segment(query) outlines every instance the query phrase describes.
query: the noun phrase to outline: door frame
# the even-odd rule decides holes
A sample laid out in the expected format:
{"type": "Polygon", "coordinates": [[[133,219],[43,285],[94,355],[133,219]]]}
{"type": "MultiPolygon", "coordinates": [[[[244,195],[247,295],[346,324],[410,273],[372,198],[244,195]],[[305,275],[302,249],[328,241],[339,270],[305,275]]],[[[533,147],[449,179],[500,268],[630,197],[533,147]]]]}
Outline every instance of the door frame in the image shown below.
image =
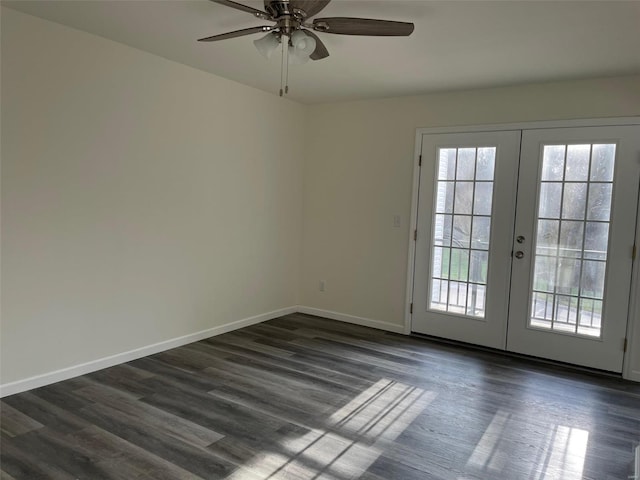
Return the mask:
{"type": "MultiPolygon", "coordinates": [[[[417,229],[420,174],[420,160],[422,149],[422,136],[432,134],[465,133],[490,132],[510,130],[521,130],[554,129],[584,127],[617,126],[640,125],[640,116],[630,117],[600,118],[523,122],[500,124],[472,125],[417,128],[416,132],[413,165],[412,191],[409,227],[409,245],[408,250],[404,324],[404,333],[408,335],[412,332],[412,320],[411,305],[413,301],[413,294],[415,267],[416,243],[414,239],[414,233],[417,229]]],[[[634,261],[631,288],[632,293],[628,310],[629,314],[627,325],[628,348],[624,356],[622,377],[627,379],[640,381],[640,372],[632,370],[630,359],[636,356],[640,357],[640,310],[640,260],[634,261]],[[634,331],[638,341],[634,342],[634,331]],[[637,325],[633,325],[635,316],[637,325]]],[[[636,243],[640,238],[640,209],[637,214],[636,243]]]]}
{"type": "MultiPolygon", "coordinates": [[[[624,357],[622,374],[624,379],[640,382],[640,257],[636,252],[636,259],[632,268],[632,275],[629,312],[627,327],[627,350],[624,357]],[[636,359],[636,365],[632,364],[634,359],[636,359]]],[[[638,214],[636,221],[636,246],[640,241],[640,189],[639,187],[637,209],[638,214]]]]}

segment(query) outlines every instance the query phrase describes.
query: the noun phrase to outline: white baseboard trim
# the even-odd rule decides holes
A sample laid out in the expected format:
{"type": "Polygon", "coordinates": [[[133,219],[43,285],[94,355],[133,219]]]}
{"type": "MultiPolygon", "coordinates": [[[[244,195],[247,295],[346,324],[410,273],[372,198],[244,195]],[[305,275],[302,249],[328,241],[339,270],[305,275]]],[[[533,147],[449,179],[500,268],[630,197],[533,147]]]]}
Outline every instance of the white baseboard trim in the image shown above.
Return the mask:
{"type": "Polygon", "coordinates": [[[623,377],[624,379],[636,382],[640,382],[640,370],[631,370],[627,372],[626,373],[623,369],[623,377]]]}
{"type": "Polygon", "coordinates": [[[386,322],[359,317],[338,312],[303,306],[298,306],[298,312],[301,313],[318,316],[326,318],[367,327],[403,334],[405,333],[404,325],[400,325],[386,322]]]}
{"type": "Polygon", "coordinates": [[[139,348],[47,373],[0,385],[0,398],[58,382],[151,355],[167,350],[259,323],[282,316],[298,312],[298,307],[293,306],[235,321],[226,324],[139,348]]]}
{"type": "Polygon", "coordinates": [[[369,327],[401,334],[404,333],[404,326],[386,322],[315,308],[303,306],[293,306],[231,322],[226,324],[139,348],[47,373],[0,385],[0,398],[37,388],[124,363],[218,335],[293,313],[301,313],[318,316],[353,324],[369,327]]]}

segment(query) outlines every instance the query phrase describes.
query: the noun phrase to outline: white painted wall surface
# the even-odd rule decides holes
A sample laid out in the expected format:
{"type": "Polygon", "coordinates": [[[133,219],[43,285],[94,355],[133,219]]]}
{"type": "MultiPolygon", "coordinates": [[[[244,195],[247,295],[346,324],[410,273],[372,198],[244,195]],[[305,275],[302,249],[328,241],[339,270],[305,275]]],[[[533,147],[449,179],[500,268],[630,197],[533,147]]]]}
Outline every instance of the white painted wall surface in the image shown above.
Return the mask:
{"type": "Polygon", "coordinates": [[[2,304],[1,383],[6,384],[287,307],[297,305],[301,219],[302,157],[306,107],[117,43],[3,8],[2,15],[2,304]]]}
{"type": "MultiPolygon", "coordinates": [[[[427,95],[423,96],[319,105],[310,107],[304,191],[303,251],[300,301],[306,306],[399,325],[403,324],[404,315],[412,181],[416,127],[456,126],[564,119],[633,116],[640,115],[640,76],[623,77],[427,95]],[[394,214],[401,215],[401,228],[394,227],[394,214]],[[325,292],[319,292],[319,280],[325,280],[325,292]]],[[[640,351],[640,332],[635,343],[640,351]]]]}
{"type": "MultiPolygon", "coordinates": [[[[2,263],[1,384],[5,384],[108,357],[299,304],[314,313],[333,312],[335,318],[402,330],[403,323],[415,130],[419,127],[468,125],[558,119],[640,115],[640,76],[580,81],[306,107],[104,39],[2,8],[2,263]],[[400,215],[400,227],[394,227],[394,215],[400,215]],[[319,292],[319,280],[325,280],[325,292],[319,292]]],[[[633,369],[640,371],[640,328],[635,328],[633,369]]]]}

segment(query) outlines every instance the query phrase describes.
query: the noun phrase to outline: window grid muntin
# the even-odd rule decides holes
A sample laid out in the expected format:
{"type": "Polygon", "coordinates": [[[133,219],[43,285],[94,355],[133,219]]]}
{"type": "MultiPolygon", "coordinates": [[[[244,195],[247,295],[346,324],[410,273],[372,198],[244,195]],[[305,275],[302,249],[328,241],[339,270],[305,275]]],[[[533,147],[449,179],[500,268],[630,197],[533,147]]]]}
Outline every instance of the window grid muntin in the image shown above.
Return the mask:
{"type": "MultiPolygon", "coordinates": [[[[600,297],[596,288],[587,292],[583,276],[586,264],[601,265],[603,275],[606,271],[609,242],[613,188],[613,174],[615,167],[616,144],[606,144],[594,143],[588,144],[589,150],[587,178],[583,181],[565,180],[568,166],[567,158],[569,149],[574,144],[543,145],[543,153],[549,147],[564,147],[563,159],[562,178],[543,179],[546,154],[543,154],[542,173],[540,183],[542,193],[542,184],[561,183],[560,211],[557,218],[541,216],[542,202],[542,195],[538,198],[536,225],[534,259],[543,258],[555,259],[555,273],[552,292],[536,290],[533,283],[529,327],[548,329],[577,336],[602,337],[602,315],[604,304],[604,278],[601,279],[602,287],[600,297]],[[565,185],[586,184],[586,189],[581,220],[564,217],[564,203],[565,185]],[[561,250],[568,251],[567,245],[562,248],[562,224],[577,221],[582,222],[581,249],[578,256],[561,254],[561,250]],[[557,290],[567,288],[559,283],[558,271],[562,260],[579,261],[577,294],[560,292],[557,290]],[[555,254],[544,255],[539,253],[538,237],[541,221],[558,221],[556,245],[549,250],[555,250],[555,254]],[[606,216],[607,220],[589,218],[590,214],[589,206],[592,199],[592,186],[607,186],[608,194],[605,199],[607,207],[606,216]],[[609,179],[593,178],[593,167],[596,160],[602,165],[602,159],[594,159],[594,147],[611,148],[610,163],[608,170],[609,179]],[[590,225],[605,225],[606,240],[601,251],[586,251],[587,231],[590,225]],[[557,313],[561,305],[557,302],[563,298],[568,298],[569,302],[566,314],[566,321],[559,321],[557,313]],[[543,317],[536,316],[538,300],[539,296],[546,296],[543,317]],[[575,324],[571,322],[571,307],[574,299],[576,303],[575,324]],[[548,313],[549,295],[551,299],[551,314],[548,313]],[[588,322],[584,322],[584,317],[588,317],[588,322]]],[[[533,267],[534,279],[537,275],[537,264],[534,260],[533,267]]]]}
{"type": "Polygon", "coordinates": [[[486,307],[486,292],[490,235],[491,229],[491,214],[493,207],[493,186],[495,179],[495,158],[497,150],[496,146],[479,147],[441,148],[438,152],[435,199],[431,256],[432,266],[430,277],[428,305],[431,310],[448,312],[478,318],[484,318],[486,307]],[[456,218],[468,218],[469,232],[465,247],[454,244],[454,223],[456,218]],[[473,174],[462,179],[458,178],[461,150],[473,150],[473,174]],[[463,213],[458,213],[457,200],[459,183],[471,183],[470,208],[463,213]],[[475,218],[486,218],[488,223],[488,234],[485,248],[479,248],[474,238],[475,218]],[[489,185],[488,190],[490,194],[488,208],[476,207],[476,194],[478,185],[489,185]],[[454,251],[466,252],[466,266],[458,258],[456,276],[452,272],[454,251]],[[453,166],[448,155],[446,159],[446,175],[443,171],[444,163],[443,152],[455,152],[453,166]],[[487,165],[479,165],[480,149],[486,156],[487,165]],[[450,197],[447,188],[441,189],[441,185],[451,185],[454,194],[450,197]],[[480,257],[481,266],[472,268],[472,263],[480,257]],[[446,217],[450,218],[448,231],[449,239],[444,235],[447,229],[446,217]],[[446,198],[452,199],[450,211],[446,206],[446,198]],[[444,208],[439,208],[441,201],[440,195],[445,199],[444,208]],[[475,211],[488,211],[489,214],[476,214],[475,211]],[[475,271],[480,280],[472,276],[475,271]],[[463,276],[461,270],[464,266],[466,271],[463,276]],[[487,171],[491,171],[490,178],[487,177],[487,171]],[[438,229],[438,218],[442,221],[438,229]],[[450,174],[453,170],[453,179],[450,174]],[[479,180],[480,173],[483,178],[479,180]],[[440,250],[440,255],[435,254],[440,250]]]}

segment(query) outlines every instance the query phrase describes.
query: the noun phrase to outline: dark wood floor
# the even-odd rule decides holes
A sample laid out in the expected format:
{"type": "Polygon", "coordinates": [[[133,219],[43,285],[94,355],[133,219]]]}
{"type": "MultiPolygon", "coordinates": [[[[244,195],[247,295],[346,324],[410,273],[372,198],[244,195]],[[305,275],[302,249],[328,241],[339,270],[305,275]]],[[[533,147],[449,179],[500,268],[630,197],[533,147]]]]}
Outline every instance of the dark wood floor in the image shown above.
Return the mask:
{"type": "Polygon", "coordinates": [[[511,480],[625,479],[632,474],[632,448],[640,442],[640,385],[535,363],[529,361],[411,338],[304,315],[291,315],[64,382],[4,398],[1,403],[2,435],[1,479],[119,479],[130,480],[195,479],[352,479],[381,480],[470,479],[511,480]]]}

